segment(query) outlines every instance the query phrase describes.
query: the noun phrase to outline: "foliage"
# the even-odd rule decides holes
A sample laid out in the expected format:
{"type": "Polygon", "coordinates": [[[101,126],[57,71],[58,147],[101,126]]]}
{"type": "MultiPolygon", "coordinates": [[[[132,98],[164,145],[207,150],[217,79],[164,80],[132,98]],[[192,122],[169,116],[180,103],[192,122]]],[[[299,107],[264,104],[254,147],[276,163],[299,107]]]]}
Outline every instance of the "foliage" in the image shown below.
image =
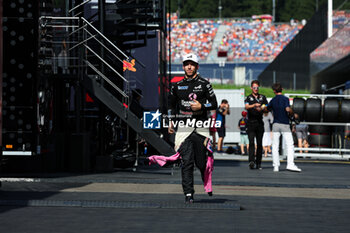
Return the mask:
{"type": "MultiPolygon", "coordinates": [[[[288,22],[292,19],[299,20],[305,19],[307,20],[311,18],[317,9],[327,4],[327,0],[275,0],[276,22],[288,22]]],[[[218,9],[220,1],[217,0],[167,0],[167,4],[170,1],[171,7],[171,12],[175,12],[179,10],[181,18],[219,18],[219,11],[218,9]]],[[[273,0],[221,0],[222,10],[222,17],[226,18],[233,17],[250,17],[254,15],[268,14],[272,15],[272,5],[273,0]]],[[[340,8],[341,9],[350,9],[350,1],[340,0],[333,0],[334,9],[340,8]]]]}
{"type": "MultiPolygon", "coordinates": [[[[242,87],[245,91],[245,95],[247,96],[251,91],[250,86],[237,86],[230,84],[222,84],[224,85],[218,84],[212,84],[214,90],[217,89],[242,89],[242,87]]],[[[269,98],[270,97],[274,97],[274,94],[271,88],[272,87],[260,87],[259,92],[269,98]]],[[[293,90],[285,89],[284,88],[283,93],[287,93],[304,94],[310,94],[310,91],[308,90],[293,90]]]]}

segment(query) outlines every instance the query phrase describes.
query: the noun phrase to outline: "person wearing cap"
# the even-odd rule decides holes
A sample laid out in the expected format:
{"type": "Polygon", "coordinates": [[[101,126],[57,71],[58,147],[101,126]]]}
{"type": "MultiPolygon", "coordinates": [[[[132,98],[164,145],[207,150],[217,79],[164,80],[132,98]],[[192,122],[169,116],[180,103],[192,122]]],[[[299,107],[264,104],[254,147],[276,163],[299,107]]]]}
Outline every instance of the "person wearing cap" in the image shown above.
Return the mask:
{"type": "Polygon", "coordinates": [[[242,118],[238,121],[238,128],[240,131],[240,142],[241,154],[244,155],[245,155],[245,151],[244,147],[246,144],[247,152],[248,154],[249,150],[249,141],[247,131],[247,123],[248,119],[247,118],[247,113],[246,111],[242,111],[241,116],[242,114],[242,118]]]}
{"type": "MultiPolygon", "coordinates": [[[[217,109],[217,100],[211,84],[197,73],[199,67],[198,58],[195,54],[189,53],[183,57],[183,69],[185,73],[184,79],[172,85],[169,97],[169,104],[170,108],[168,114],[170,119],[168,131],[171,134],[175,133],[175,122],[182,120],[197,123],[190,125],[178,125],[175,136],[175,150],[180,154],[182,162],[182,185],[185,198],[185,203],[193,203],[194,199],[194,176],[193,178],[194,165],[196,165],[200,171],[204,182],[204,174],[207,165],[208,157],[212,157],[212,150],[210,146],[210,138],[209,127],[205,127],[201,123],[209,120],[208,111],[217,109]]],[[[212,191],[206,190],[211,197],[212,191]]]]}
{"type": "Polygon", "coordinates": [[[256,169],[261,169],[262,151],[263,149],[262,144],[262,140],[264,131],[263,114],[264,107],[268,104],[267,100],[265,96],[259,93],[259,88],[260,84],[258,80],[254,80],[251,82],[251,86],[252,94],[248,95],[245,101],[245,108],[248,112],[248,121],[247,125],[248,129],[247,130],[249,141],[249,168],[253,170],[256,165],[256,169]],[[256,153],[255,150],[255,139],[256,141],[256,153]]]}

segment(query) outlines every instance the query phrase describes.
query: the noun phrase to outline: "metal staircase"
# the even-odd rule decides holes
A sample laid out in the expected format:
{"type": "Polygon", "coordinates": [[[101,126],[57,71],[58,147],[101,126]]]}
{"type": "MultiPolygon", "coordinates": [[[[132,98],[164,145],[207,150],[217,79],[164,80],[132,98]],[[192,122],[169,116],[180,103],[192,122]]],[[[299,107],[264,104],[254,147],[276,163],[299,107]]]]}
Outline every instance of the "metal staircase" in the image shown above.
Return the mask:
{"type": "MultiPolygon", "coordinates": [[[[160,153],[166,155],[170,155],[174,153],[174,149],[163,139],[161,134],[151,129],[144,129],[142,120],[129,110],[130,81],[128,77],[124,77],[123,72],[123,62],[126,61],[130,62],[130,58],[108,38],[93,26],[89,21],[82,17],[56,17],[44,16],[39,19],[40,31],[51,30],[52,28],[60,30],[61,36],[65,38],[66,44],[65,50],[67,57],[61,57],[67,64],[68,69],[67,73],[75,76],[78,85],[81,85],[106,106],[150,144],[160,153]]],[[[137,14],[133,15],[134,29],[130,29],[129,32],[134,32],[133,39],[142,38],[146,44],[147,29],[150,25],[146,22],[151,16],[154,22],[159,19],[149,15],[146,11],[135,11],[146,17],[144,19],[137,14]],[[141,28],[145,29],[144,34],[141,36],[135,32],[141,28]],[[142,23],[136,25],[137,21],[142,23]]],[[[137,1],[117,1],[113,9],[122,15],[122,12],[128,9],[126,5],[130,5],[130,2],[139,2],[137,1]]],[[[140,3],[138,9],[148,9],[150,3],[145,7],[140,3]]],[[[127,19],[114,19],[124,21],[125,24],[132,22],[127,19]]],[[[159,2],[157,1],[143,1],[146,2],[159,2]]],[[[131,28],[131,24],[127,27],[131,28]]]]}
{"type": "Polygon", "coordinates": [[[165,24],[165,0],[116,0],[115,3],[106,4],[106,17],[105,19],[107,24],[113,24],[116,29],[105,34],[113,41],[118,41],[119,46],[125,49],[129,49],[146,46],[148,38],[152,38],[156,36],[156,30],[166,31],[165,24]]]}

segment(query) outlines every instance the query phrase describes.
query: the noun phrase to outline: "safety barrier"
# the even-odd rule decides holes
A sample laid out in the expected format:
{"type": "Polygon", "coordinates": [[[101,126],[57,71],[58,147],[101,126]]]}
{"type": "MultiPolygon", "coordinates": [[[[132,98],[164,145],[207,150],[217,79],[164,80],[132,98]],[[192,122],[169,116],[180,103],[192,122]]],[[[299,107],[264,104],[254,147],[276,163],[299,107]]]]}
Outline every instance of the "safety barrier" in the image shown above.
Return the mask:
{"type": "Polygon", "coordinates": [[[310,157],[325,157],[324,153],[332,154],[332,156],[338,155],[342,158],[344,158],[344,154],[350,154],[350,136],[349,132],[350,126],[350,99],[350,95],[333,95],[311,94],[285,94],[287,97],[296,96],[293,100],[293,104],[292,104],[294,112],[297,113],[302,124],[308,125],[308,142],[310,146],[309,148],[303,148],[295,147],[295,151],[307,151],[312,153],[303,153],[303,156],[310,157]]]}

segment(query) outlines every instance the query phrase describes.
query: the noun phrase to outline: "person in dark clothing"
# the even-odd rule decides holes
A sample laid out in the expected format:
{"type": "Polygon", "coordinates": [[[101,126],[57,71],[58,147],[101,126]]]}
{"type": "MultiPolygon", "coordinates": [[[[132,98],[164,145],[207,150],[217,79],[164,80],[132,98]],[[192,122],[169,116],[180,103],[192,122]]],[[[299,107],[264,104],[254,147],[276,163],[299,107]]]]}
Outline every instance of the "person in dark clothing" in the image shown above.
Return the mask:
{"type": "Polygon", "coordinates": [[[250,169],[254,169],[255,165],[257,169],[261,169],[262,151],[263,150],[262,145],[262,140],[264,132],[263,111],[268,103],[266,97],[259,93],[259,88],[260,84],[258,80],[253,80],[251,83],[251,87],[252,93],[246,98],[245,103],[245,108],[248,112],[247,130],[249,141],[249,165],[250,169]],[[255,144],[254,139],[256,139],[257,146],[256,149],[256,159],[255,156],[255,144]]]}
{"type": "MultiPolygon", "coordinates": [[[[181,120],[186,122],[184,127],[178,126],[175,137],[175,151],[180,153],[182,161],[182,185],[185,196],[185,203],[193,203],[194,186],[193,179],[194,163],[199,168],[203,180],[208,157],[213,155],[207,148],[205,144],[210,137],[209,131],[209,127],[205,128],[203,122],[208,121],[208,111],[217,109],[217,100],[211,85],[208,81],[204,79],[197,74],[198,67],[198,57],[191,53],[184,56],[183,61],[183,68],[185,72],[185,78],[182,80],[172,85],[169,100],[170,107],[169,114],[170,119],[168,131],[171,134],[175,133],[174,125],[181,120]],[[178,121],[174,121],[174,113],[181,117],[178,121]]],[[[208,195],[213,195],[209,191],[208,195]]]]}
{"type": "Polygon", "coordinates": [[[225,127],[226,121],[226,115],[229,115],[230,113],[229,105],[227,100],[225,99],[223,99],[219,107],[216,112],[216,119],[217,121],[221,121],[221,127],[217,129],[218,134],[219,136],[218,143],[218,147],[217,152],[222,152],[223,142],[224,138],[226,135],[226,125],[225,127]]]}
{"type": "Polygon", "coordinates": [[[301,169],[296,166],[294,162],[294,142],[292,134],[290,127],[290,120],[291,116],[294,116],[293,110],[290,106],[288,98],[282,94],[282,87],[280,83],[274,83],[272,86],[275,96],[268,105],[268,110],[273,112],[274,119],[272,131],[273,131],[272,156],[273,162],[274,172],[279,172],[280,161],[279,154],[280,134],[283,138],[284,145],[286,145],[287,157],[287,165],[286,169],[293,172],[301,172],[301,169]]]}

